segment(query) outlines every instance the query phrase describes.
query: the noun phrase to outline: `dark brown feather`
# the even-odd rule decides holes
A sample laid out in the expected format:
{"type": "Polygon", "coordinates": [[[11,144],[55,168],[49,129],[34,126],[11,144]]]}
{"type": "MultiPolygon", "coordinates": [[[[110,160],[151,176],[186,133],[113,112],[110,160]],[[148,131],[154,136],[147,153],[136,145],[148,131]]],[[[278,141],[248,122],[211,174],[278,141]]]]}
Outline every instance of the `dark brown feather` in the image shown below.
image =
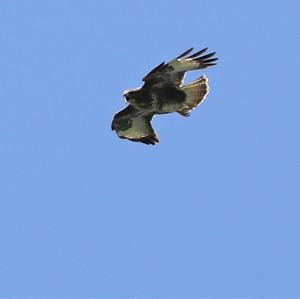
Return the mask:
{"type": "Polygon", "coordinates": [[[193,47],[189,49],[183,53],[176,57],[176,59],[179,59],[187,55],[192,51],[193,51],[193,47]]]}
{"type": "Polygon", "coordinates": [[[188,57],[187,56],[188,59],[195,58],[206,52],[208,49],[207,47],[195,53],[188,57]]]}

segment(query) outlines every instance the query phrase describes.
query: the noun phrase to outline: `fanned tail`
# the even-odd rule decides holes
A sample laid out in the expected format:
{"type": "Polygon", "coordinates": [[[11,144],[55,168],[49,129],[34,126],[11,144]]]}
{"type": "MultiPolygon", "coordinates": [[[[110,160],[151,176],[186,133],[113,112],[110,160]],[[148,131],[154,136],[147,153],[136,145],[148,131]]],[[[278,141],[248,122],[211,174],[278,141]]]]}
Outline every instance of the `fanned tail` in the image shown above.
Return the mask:
{"type": "Polygon", "coordinates": [[[184,116],[189,116],[191,112],[191,111],[195,109],[197,105],[201,104],[204,100],[209,91],[208,79],[203,75],[198,79],[189,84],[182,87],[181,90],[184,91],[186,95],[186,99],[182,108],[179,110],[177,112],[184,116]]]}

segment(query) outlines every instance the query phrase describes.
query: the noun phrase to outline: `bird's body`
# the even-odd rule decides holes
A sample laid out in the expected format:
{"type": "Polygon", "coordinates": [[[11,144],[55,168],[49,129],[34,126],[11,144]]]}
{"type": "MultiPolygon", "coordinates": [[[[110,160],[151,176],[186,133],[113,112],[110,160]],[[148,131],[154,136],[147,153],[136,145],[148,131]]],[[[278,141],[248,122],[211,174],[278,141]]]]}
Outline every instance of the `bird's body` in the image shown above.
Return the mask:
{"type": "Polygon", "coordinates": [[[137,90],[131,91],[130,97],[127,98],[128,103],[138,109],[143,110],[147,110],[155,113],[156,114],[163,114],[167,113],[176,112],[181,107],[185,100],[186,96],[184,92],[174,86],[170,85],[171,86],[162,86],[151,88],[144,86],[137,90]]]}
{"type": "Polygon", "coordinates": [[[193,109],[204,100],[208,92],[208,82],[207,77],[203,76],[189,84],[183,85],[184,78],[187,71],[200,69],[215,65],[216,58],[210,58],[216,53],[212,53],[201,56],[207,49],[207,48],[187,57],[187,55],[194,49],[191,48],[167,64],[163,63],[159,65],[144,77],[144,85],[140,88],[124,92],[124,96],[129,104],[127,107],[115,115],[112,124],[112,129],[117,131],[118,137],[148,144],[154,144],[159,142],[158,138],[153,129],[150,122],[155,114],[163,114],[177,112],[184,116],[188,116],[193,109]]]}

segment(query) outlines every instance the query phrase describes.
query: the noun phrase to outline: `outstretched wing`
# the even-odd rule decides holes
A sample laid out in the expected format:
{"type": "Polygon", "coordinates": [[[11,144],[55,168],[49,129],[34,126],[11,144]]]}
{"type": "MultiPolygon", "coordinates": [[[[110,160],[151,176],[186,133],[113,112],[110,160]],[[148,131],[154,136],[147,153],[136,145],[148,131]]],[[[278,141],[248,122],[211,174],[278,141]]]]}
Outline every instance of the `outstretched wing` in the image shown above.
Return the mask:
{"type": "Polygon", "coordinates": [[[159,142],[158,138],[150,123],[152,119],[154,114],[146,111],[137,110],[133,106],[129,105],[127,107],[116,114],[113,120],[112,125],[112,130],[115,130],[119,137],[127,139],[131,141],[140,142],[147,144],[154,144],[159,142]]]}
{"type": "Polygon", "coordinates": [[[167,63],[164,62],[157,66],[144,77],[143,80],[145,82],[145,86],[151,87],[157,85],[157,86],[168,85],[174,85],[179,88],[182,84],[187,71],[202,69],[206,68],[210,66],[216,65],[216,60],[219,58],[212,58],[215,54],[215,52],[203,55],[209,48],[205,48],[189,56],[188,55],[192,52],[193,48],[191,48],[186,51],[174,59],[167,63]]]}

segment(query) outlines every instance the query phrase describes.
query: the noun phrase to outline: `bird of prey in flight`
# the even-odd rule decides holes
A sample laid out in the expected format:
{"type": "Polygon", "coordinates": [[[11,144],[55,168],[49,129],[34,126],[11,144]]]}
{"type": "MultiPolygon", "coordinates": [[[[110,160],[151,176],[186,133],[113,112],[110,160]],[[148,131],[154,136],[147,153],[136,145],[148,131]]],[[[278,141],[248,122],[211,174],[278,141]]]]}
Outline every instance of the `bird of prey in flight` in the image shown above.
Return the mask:
{"type": "Polygon", "coordinates": [[[159,142],[158,137],[151,125],[151,121],[154,115],[164,114],[177,112],[183,116],[189,116],[192,110],[198,105],[203,102],[209,90],[208,79],[203,75],[189,84],[184,85],[184,80],[186,72],[194,70],[204,69],[208,67],[216,65],[215,52],[203,55],[209,48],[205,48],[191,55],[193,48],[190,48],[179,56],[167,63],[163,62],[150,71],[143,79],[144,83],[142,87],[136,89],[125,91],[123,95],[128,103],[127,107],[116,114],[112,122],[112,130],[115,130],[118,136],[131,141],[154,145],[159,142]]]}

